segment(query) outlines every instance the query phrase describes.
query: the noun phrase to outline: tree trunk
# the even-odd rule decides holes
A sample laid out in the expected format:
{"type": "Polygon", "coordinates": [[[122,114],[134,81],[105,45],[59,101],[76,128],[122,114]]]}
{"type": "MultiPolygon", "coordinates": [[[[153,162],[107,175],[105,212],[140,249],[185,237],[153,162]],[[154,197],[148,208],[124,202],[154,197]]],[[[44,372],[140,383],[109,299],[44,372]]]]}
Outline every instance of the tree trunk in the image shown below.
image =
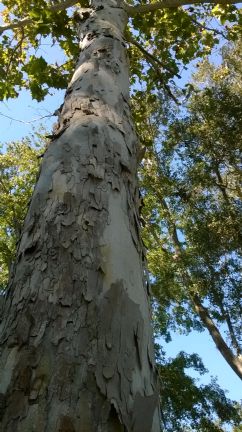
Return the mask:
{"type": "Polygon", "coordinates": [[[80,41],[81,51],[76,70],[67,91],[53,139],[45,154],[40,174],[25,223],[15,265],[5,303],[2,324],[0,371],[0,430],[6,432],[111,432],[115,431],[158,432],[160,428],[157,381],[154,359],[148,295],[144,279],[142,246],[140,242],[136,172],[137,140],[130,115],[128,67],[123,36],[127,18],[119,0],[92,1],[92,10],[82,16],[80,41]]]}

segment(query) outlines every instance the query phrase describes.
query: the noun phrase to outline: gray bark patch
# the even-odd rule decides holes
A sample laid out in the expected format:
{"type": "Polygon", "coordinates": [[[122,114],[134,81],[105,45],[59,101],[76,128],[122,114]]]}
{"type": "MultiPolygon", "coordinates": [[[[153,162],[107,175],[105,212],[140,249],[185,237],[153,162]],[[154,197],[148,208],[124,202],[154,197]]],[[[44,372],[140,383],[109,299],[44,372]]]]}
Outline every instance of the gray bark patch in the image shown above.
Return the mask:
{"type": "Polygon", "coordinates": [[[147,432],[152,430],[152,426],[154,414],[157,404],[157,392],[150,396],[145,395],[145,382],[142,384],[142,373],[141,369],[147,365],[141,365],[143,343],[144,323],[139,306],[129,298],[122,281],[116,281],[104,295],[99,306],[98,349],[96,376],[97,383],[101,391],[113,405],[128,431],[137,432],[147,432]],[[136,374],[137,368],[139,371],[139,386],[143,391],[143,396],[135,391],[137,375],[136,374]]]}

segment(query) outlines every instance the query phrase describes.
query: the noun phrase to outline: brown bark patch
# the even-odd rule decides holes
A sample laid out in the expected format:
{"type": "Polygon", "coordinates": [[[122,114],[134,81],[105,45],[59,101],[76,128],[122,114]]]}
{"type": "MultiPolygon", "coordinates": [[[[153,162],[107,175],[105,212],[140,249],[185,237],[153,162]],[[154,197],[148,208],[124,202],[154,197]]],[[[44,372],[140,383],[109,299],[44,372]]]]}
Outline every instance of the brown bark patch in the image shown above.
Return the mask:
{"type": "Polygon", "coordinates": [[[74,426],[70,417],[66,416],[62,416],[60,419],[58,430],[58,432],[75,432],[75,430],[74,426]]]}

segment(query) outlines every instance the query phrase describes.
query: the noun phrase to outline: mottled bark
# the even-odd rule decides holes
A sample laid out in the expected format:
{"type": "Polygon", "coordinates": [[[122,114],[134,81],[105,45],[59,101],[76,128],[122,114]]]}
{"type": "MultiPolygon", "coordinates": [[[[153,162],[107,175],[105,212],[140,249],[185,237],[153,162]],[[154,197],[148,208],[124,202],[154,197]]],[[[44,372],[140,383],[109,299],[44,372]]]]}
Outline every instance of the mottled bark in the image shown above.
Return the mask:
{"type": "Polygon", "coordinates": [[[6,432],[118,432],[158,432],[160,428],[157,384],[150,324],[149,296],[144,279],[143,254],[139,233],[138,196],[136,173],[137,140],[130,115],[128,67],[123,36],[127,18],[118,0],[92,1],[92,12],[84,14],[80,30],[80,57],[72,80],[68,88],[53,139],[45,154],[40,174],[26,220],[5,304],[2,325],[0,371],[0,430],[6,432]]]}

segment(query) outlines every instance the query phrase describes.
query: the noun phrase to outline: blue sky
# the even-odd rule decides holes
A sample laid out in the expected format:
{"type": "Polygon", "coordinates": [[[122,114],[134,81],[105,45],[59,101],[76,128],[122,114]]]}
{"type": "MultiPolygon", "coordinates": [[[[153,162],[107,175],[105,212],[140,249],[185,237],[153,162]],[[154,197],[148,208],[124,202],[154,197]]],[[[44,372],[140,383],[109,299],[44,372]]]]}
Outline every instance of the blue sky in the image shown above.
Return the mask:
{"type": "Polygon", "coordinates": [[[44,125],[47,129],[51,129],[57,117],[51,116],[60,105],[63,101],[64,95],[64,91],[54,91],[52,95],[48,95],[43,102],[38,103],[38,102],[32,100],[31,95],[26,91],[22,91],[17,99],[0,102],[0,117],[1,143],[21,138],[32,132],[33,128],[38,128],[40,124],[44,125]]]}
{"type": "Polygon", "coordinates": [[[180,351],[184,351],[190,354],[195,353],[199,354],[203,361],[204,365],[209,371],[209,373],[201,377],[197,374],[192,375],[199,379],[201,383],[209,383],[211,376],[217,377],[219,385],[224,389],[228,390],[228,395],[231,399],[238,400],[242,400],[242,392],[241,381],[227,364],[216,348],[215,345],[207,331],[200,333],[194,331],[188,336],[173,334],[173,342],[165,345],[165,348],[168,356],[173,357],[180,351]]]}

